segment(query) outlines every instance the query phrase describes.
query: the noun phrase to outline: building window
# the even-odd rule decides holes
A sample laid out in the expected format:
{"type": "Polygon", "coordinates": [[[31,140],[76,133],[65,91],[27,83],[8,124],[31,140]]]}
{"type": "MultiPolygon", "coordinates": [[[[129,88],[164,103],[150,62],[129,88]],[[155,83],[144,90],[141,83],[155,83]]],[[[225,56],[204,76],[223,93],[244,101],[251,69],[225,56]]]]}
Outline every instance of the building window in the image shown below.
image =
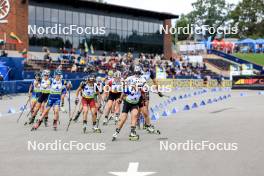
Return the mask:
{"type": "Polygon", "coordinates": [[[63,10],[59,10],[59,21],[62,25],[63,24],[66,22],[65,19],[65,11],[63,10]]]}
{"type": "Polygon", "coordinates": [[[55,23],[58,23],[58,9],[51,9],[51,21],[55,23]]]}
{"type": "Polygon", "coordinates": [[[70,11],[66,11],[66,23],[68,24],[72,24],[72,12],[70,11]]]}
{"type": "Polygon", "coordinates": [[[101,16],[100,14],[99,19],[99,27],[104,27],[105,25],[105,20],[104,16],[101,16]]]}
{"type": "Polygon", "coordinates": [[[122,30],[128,30],[128,20],[124,18],[122,18],[122,30]]]}
{"type": "Polygon", "coordinates": [[[86,14],[86,26],[92,26],[92,15],[90,14],[86,14]]]}
{"type": "Polygon", "coordinates": [[[111,29],[116,29],[116,18],[115,17],[111,17],[111,29]]]}
{"type": "Polygon", "coordinates": [[[80,16],[79,15],[80,19],[79,22],[81,26],[85,26],[85,13],[81,13],[79,14],[80,16]]]}
{"type": "Polygon", "coordinates": [[[43,8],[41,7],[36,7],[36,20],[39,21],[43,21],[43,8]]]}
{"type": "Polygon", "coordinates": [[[78,25],[79,25],[79,13],[75,12],[73,12],[73,23],[71,24],[78,25]]]}
{"type": "Polygon", "coordinates": [[[91,26],[98,27],[98,15],[92,15],[92,23],[93,25],[91,26]]]}
{"type": "Polygon", "coordinates": [[[119,30],[123,29],[122,28],[122,22],[121,18],[117,18],[116,21],[118,31],[119,30]]]}
{"type": "Polygon", "coordinates": [[[35,21],[36,19],[36,15],[35,12],[36,14],[35,8],[36,10],[35,6],[29,6],[29,20],[31,21],[35,21]]]}

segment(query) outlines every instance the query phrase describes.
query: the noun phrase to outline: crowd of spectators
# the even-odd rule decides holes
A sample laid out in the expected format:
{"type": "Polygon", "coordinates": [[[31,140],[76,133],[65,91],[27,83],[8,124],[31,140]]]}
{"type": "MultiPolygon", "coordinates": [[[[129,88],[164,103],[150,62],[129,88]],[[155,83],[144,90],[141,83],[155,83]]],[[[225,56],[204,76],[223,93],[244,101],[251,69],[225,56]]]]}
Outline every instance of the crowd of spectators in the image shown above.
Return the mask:
{"type": "Polygon", "coordinates": [[[187,60],[185,60],[180,54],[168,60],[164,58],[164,55],[150,54],[145,54],[141,53],[136,57],[131,53],[126,53],[122,55],[118,53],[112,53],[108,54],[104,53],[100,56],[90,55],[84,53],[79,49],[77,53],[74,49],[69,52],[64,49],[60,49],[60,55],[56,58],[51,58],[48,50],[44,51],[46,52],[44,59],[48,62],[53,62],[60,63],[60,69],[62,69],[62,65],[65,64],[71,65],[71,69],[67,71],[76,72],[84,72],[88,73],[93,72],[106,73],[110,70],[119,70],[124,73],[128,73],[132,69],[134,65],[143,63],[144,60],[148,60],[150,64],[150,68],[154,69],[154,70],[158,69],[167,73],[167,78],[175,78],[178,76],[189,76],[197,78],[202,78],[202,71],[207,69],[205,63],[192,63],[187,60]]]}

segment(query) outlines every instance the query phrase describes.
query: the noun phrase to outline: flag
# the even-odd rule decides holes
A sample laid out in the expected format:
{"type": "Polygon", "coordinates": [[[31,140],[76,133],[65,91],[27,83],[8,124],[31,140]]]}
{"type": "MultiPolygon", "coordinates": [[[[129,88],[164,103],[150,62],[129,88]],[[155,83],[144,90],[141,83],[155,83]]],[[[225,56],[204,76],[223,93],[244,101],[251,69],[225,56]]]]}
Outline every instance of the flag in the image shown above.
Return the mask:
{"type": "Polygon", "coordinates": [[[89,49],[86,41],[85,39],[84,45],[85,49],[85,53],[88,53],[89,51],[89,49]]]}
{"type": "Polygon", "coordinates": [[[9,34],[10,38],[13,38],[11,39],[15,40],[20,44],[22,44],[23,43],[17,35],[13,32],[12,32],[9,34]]]}
{"type": "Polygon", "coordinates": [[[92,54],[94,54],[94,49],[92,43],[90,47],[91,53],[92,54]]]}

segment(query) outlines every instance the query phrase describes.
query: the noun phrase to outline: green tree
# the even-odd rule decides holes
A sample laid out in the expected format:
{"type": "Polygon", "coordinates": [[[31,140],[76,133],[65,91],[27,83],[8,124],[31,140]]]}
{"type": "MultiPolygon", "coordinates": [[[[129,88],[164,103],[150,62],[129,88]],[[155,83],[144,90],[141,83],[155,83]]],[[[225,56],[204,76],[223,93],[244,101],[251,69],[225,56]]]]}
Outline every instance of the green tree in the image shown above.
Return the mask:
{"type": "MultiPolygon", "coordinates": [[[[176,24],[176,28],[179,29],[177,36],[179,41],[186,40],[190,37],[189,36],[188,34],[184,34],[182,29],[188,27],[189,25],[189,28],[191,23],[189,18],[183,14],[182,14],[179,20],[177,20],[176,24]]],[[[174,41],[175,43],[175,40],[174,41]]]]}
{"type": "Polygon", "coordinates": [[[231,13],[230,15],[230,19],[232,19],[233,23],[233,25],[238,27],[238,32],[239,37],[243,37],[244,38],[248,37],[255,38],[264,37],[264,1],[262,0],[242,0],[231,13]]]}
{"type": "MultiPolygon", "coordinates": [[[[228,22],[229,15],[234,5],[228,3],[224,0],[197,0],[196,2],[192,4],[194,10],[190,13],[188,15],[189,18],[191,23],[201,27],[204,25],[206,25],[210,27],[214,27],[216,29],[220,27],[225,27],[229,21],[228,22]]],[[[210,36],[209,32],[208,34],[207,32],[206,37],[210,36]]],[[[216,32],[213,36],[213,38],[216,34],[216,32]]]]}

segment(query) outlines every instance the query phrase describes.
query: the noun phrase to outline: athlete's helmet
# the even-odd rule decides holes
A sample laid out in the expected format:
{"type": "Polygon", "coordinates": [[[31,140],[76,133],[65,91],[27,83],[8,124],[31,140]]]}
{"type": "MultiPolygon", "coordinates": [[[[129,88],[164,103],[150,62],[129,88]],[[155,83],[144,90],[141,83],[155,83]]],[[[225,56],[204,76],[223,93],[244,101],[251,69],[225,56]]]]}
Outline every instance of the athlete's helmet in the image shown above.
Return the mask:
{"type": "Polygon", "coordinates": [[[120,71],[116,71],[113,76],[115,78],[121,78],[121,72],[120,71]]]}
{"type": "Polygon", "coordinates": [[[50,76],[50,71],[48,70],[44,70],[42,73],[43,76],[50,76]]]}
{"type": "Polygon", "coordinates": [[[35,78],[40,78],[41,77],[41,73],[39,72],[35,72],[35,78]]]}
{"type": "Polygon", "coordinates": [[[90,81],[91,82],[95,81],[95,77],[92,73],[91,75],[89,75],[85,77],[85,81],[90,81]]]}
{"type": "Polygon", "coordinates": [[[143,74],[142,73],[142,70],[140,66],[135,66],[134,68],[134,72],[133,70],[134,74],[139,75],[143,74]]]}
{"type": "Polygon", "coordinates": [[[112,74],[114,74],[112,70],[111,70],[109,71],[108,72],[108,76],[110,76],[110,77],[114,75],[112,74]]]}
{"type": "Polygon", "coordinates": [[[54,73],[55,77],[57,75],[61,76],[62,74],[63,73],[59,70],[56,70],[54,73]]]}

